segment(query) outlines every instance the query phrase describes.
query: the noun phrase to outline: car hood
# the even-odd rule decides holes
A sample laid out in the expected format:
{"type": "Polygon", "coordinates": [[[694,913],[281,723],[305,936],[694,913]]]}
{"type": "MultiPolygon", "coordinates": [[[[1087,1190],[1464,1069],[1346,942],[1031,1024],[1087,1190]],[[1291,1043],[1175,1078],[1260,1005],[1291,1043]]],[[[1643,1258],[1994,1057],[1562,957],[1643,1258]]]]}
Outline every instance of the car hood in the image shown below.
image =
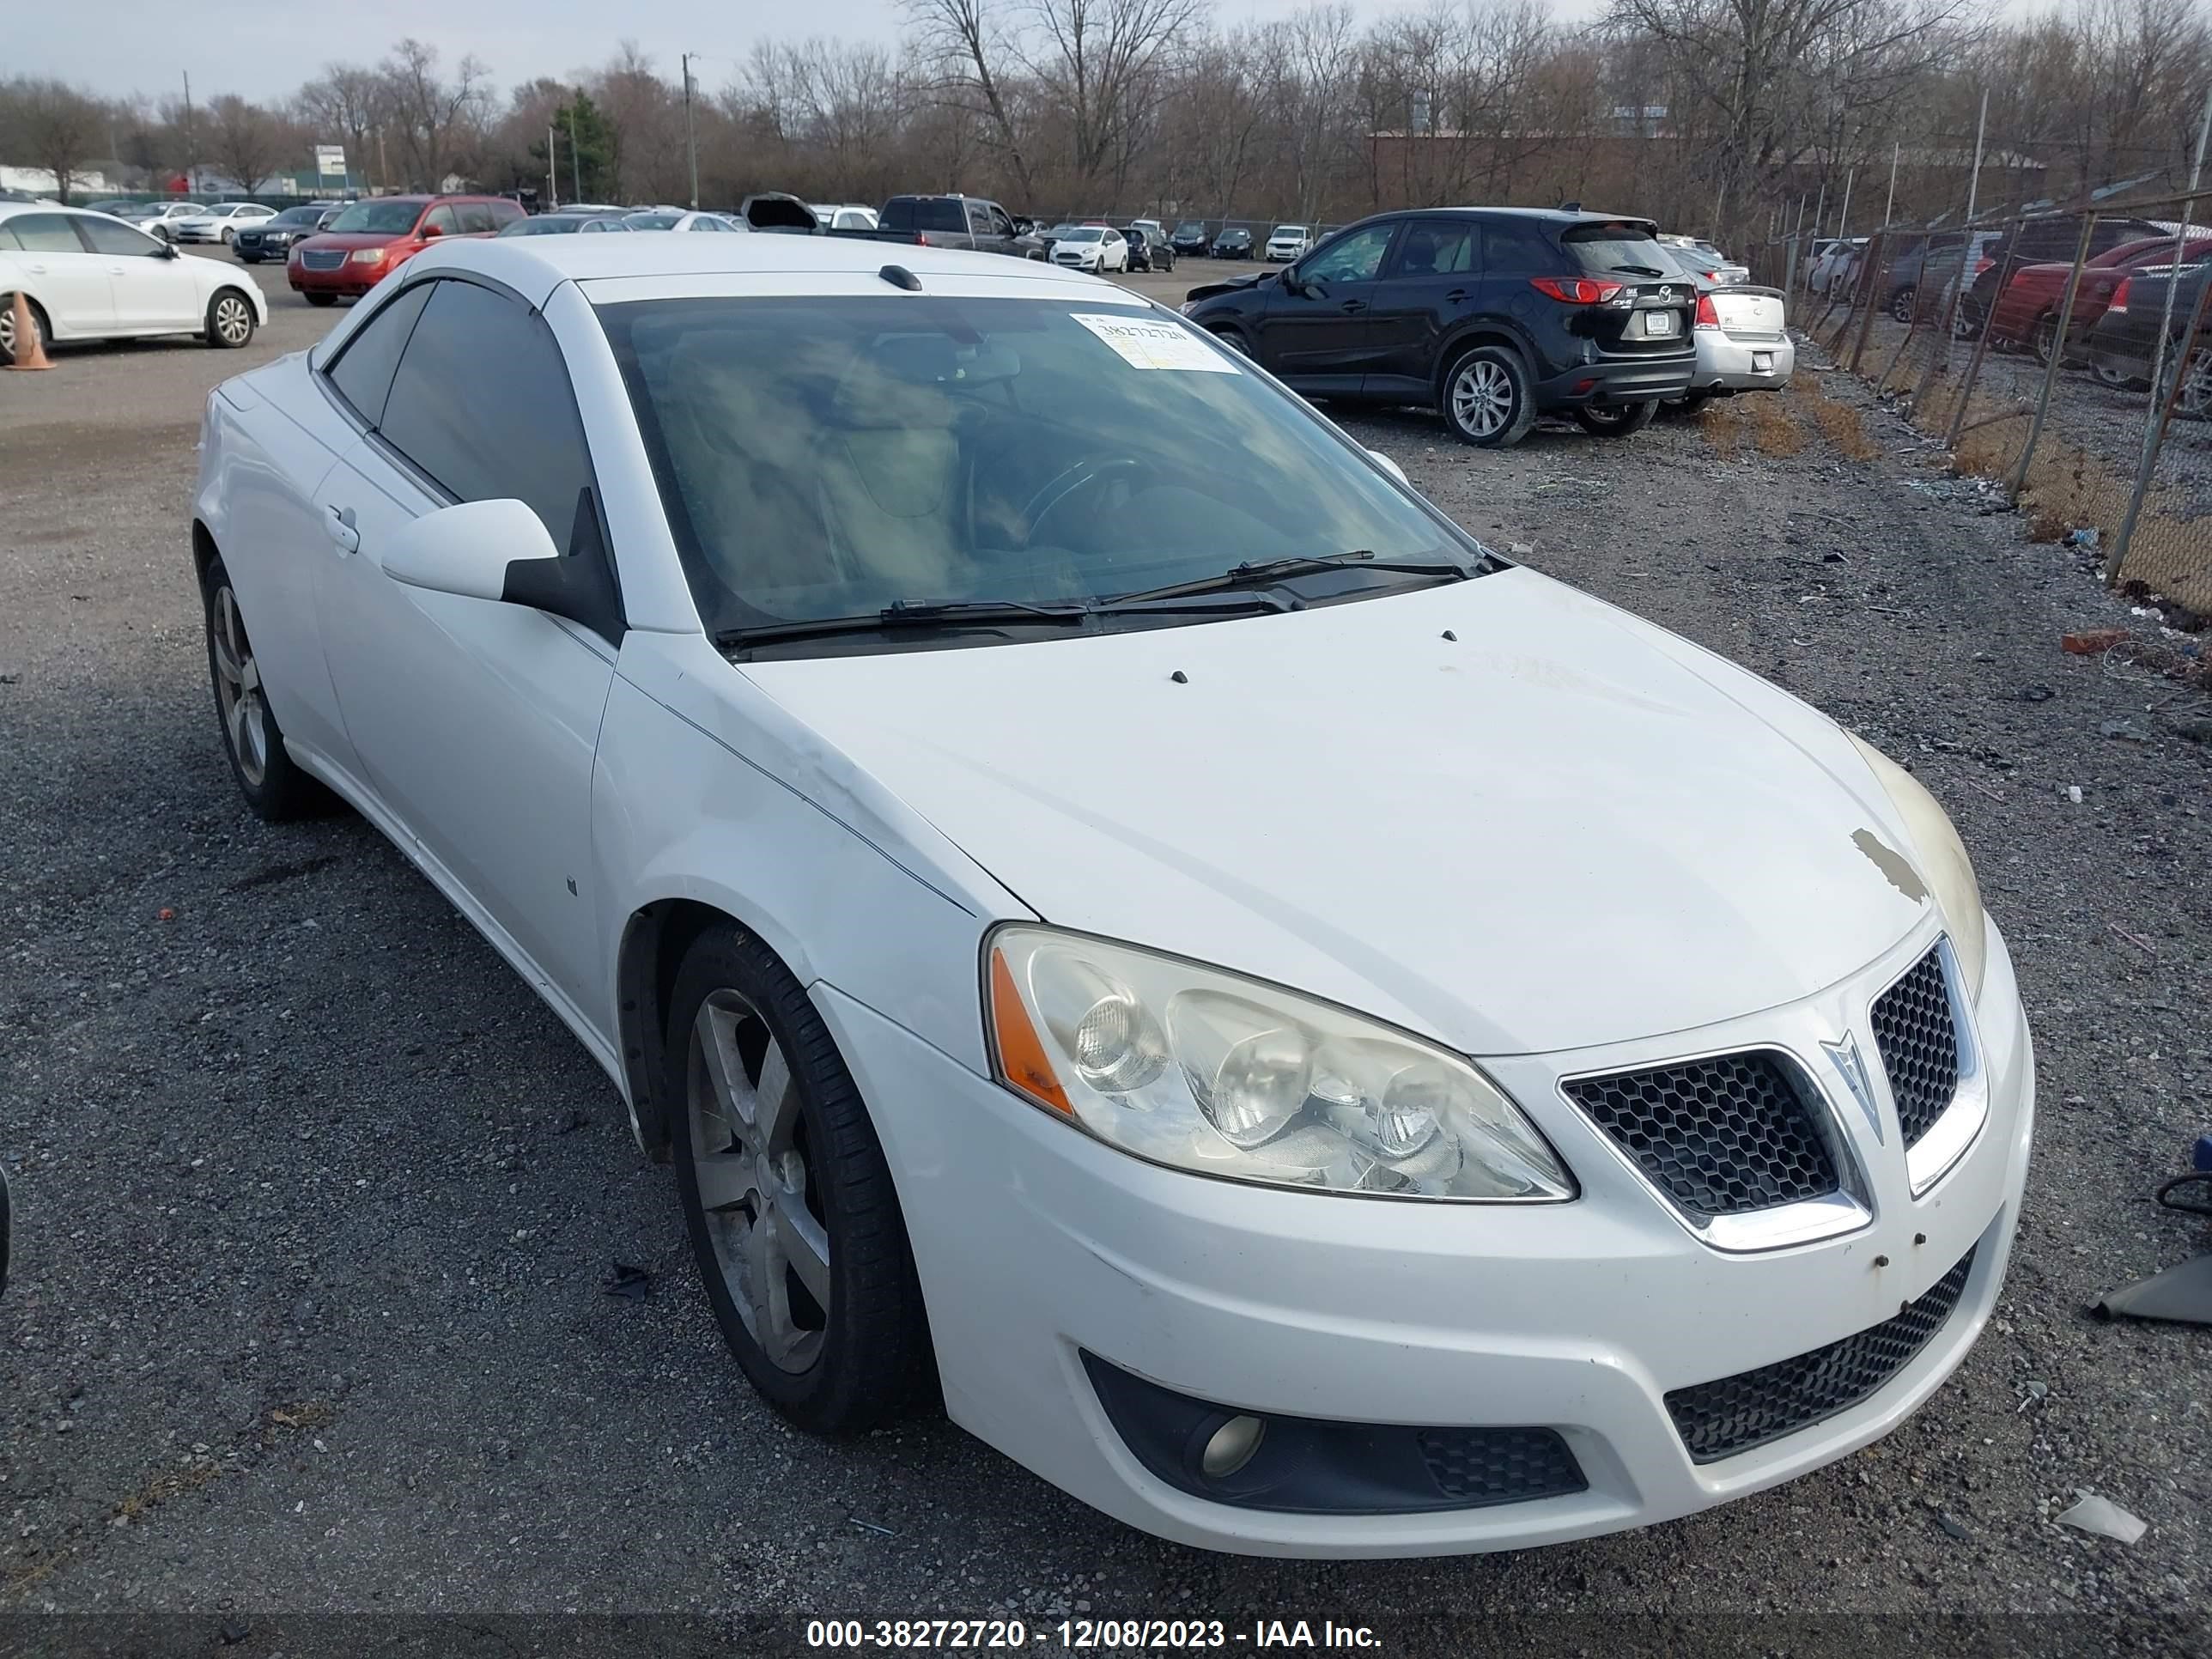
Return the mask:
{"type": "Polygon", "coordinates": [[[1237,276],[1192,288],[1186,295],[1186,302],[1193,302],[1222,295],[1240,292],[1278,279],[1279,273],[1262,271],[1237,276]]]}
{"type": "Polygon", "coordinates": [[[318,232],[312,237],[316,245],[325,249],[353,249],[386,246],[406,240],[410,233],[373,233],[364,232],[347,233],[318,232]]]}
{"type": "Polygon", "coordinates": [[[1646,623],[1523,570],[1413,593],[1197,626],[1010,645],[746,664],[739,671],[927,819],[1045,921],[1223,965],[1360,1008],[1476,1054],[1553,1051],[1696,1027],[1806,996],[1863,968],[1925,918],[1894,810],[1840,729],[1760,680],[1646,623]]]}

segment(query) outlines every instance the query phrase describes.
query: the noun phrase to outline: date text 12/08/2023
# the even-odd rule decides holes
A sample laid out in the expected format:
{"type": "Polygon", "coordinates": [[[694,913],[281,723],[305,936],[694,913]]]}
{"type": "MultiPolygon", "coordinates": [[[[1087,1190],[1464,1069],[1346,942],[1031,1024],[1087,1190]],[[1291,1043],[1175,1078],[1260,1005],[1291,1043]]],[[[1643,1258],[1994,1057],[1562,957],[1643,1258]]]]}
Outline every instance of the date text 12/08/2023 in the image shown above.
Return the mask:
{"type": "Polygon", "coordinates": [[[1075,1651],[1136,1647],[1169,1649],[1304,1649],[1378,1650],[1383,1644],[1370,1626],[1295,1620],[1258,1620],[1248,1629],[1232,1629],[1222,1620],[1085,1619],[1030,1628],[1022,1620],[1007,1619],[811,1620],[805,1626],[805,1640],[809,1648],[973,1651],[1010,1650],[1035,1646],[1075,1651]]]}

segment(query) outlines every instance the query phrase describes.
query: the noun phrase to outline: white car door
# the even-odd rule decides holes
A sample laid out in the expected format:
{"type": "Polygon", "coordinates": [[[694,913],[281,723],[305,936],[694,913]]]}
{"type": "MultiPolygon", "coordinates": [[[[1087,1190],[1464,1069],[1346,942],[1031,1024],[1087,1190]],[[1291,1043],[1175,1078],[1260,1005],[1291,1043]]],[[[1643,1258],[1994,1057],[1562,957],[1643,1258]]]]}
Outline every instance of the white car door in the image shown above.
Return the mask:
{"type": "MultiPolygon", "coordinates": [[[[617,646],[581,624],[520,605],[463,598],[398,583],[384,574],[380,552],[411,520],[459,500],[520,498],[539,512],[558,548],[570,547],[580,495],[593,480],[569,379],[550,329],[520,303],[483,286],[450,277],[432,282],[374,426],[322,483],[319,504],[331,542],[318,603],[324,648],[344,727],[368,781],[406,835],[459,884],[571,1005],[596,1008],[603,984],[590,842],[590,798],[598,731],[612,681],[617,646]]],[[[343,355],[331,375],[343,386],[343,355]]]]}
{"type": "Polygon", "coordinates": [[[79,237],[76,226],[80,215],[56,211],[15,214],[0,221],[0,246],[9,249],[26,274],[26,286],[40,299],[55,338],[101,337],[115,331],[115,311],[106,258],[93,252],[79,237]]]}
{"type": "Polygon", "coordinates": [[[109,282],[116,333],[185,331],[201,328],[204,323],[204,307],[194,270],[185,257],[173,254],[166,245],[130,227],[94,214],[79,216],[77,226],[99,255],[109,282]]]}

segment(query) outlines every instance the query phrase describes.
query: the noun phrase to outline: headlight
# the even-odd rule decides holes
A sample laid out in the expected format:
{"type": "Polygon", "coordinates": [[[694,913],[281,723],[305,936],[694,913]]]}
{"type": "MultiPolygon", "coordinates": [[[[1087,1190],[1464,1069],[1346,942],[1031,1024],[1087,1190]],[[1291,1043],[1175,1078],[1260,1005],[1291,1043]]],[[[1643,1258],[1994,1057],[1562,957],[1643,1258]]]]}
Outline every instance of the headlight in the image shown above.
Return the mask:
{"type": "Polygon", "coordinates": [[[1916,865],[1942,917],[1971,999],[1978,1000],[1986,957],[1984,910],[1976,878],[1964,844],[1939,804],[1916,778],[1869,744],[1853,735],[1851,739],[1904,820],[1911,840],[1916,865]]]}
{"type": "Polygon", "coordinates": [[[381,262],[386,256],[386,250],[380,247],[366,247],[354,251],[349,258],[353,263],[371,264],[381,262]]]}
{"type": "Polygon", "coordinates": [[[1573,1181],[1535,1128],[1497,1087],[1465,1060],[1391,1027],[1278,987],[1134,948],[1036,927],[1001,927],[986,945],[989,1035],[1000,1082],[1042,1109],[1072,1120],[1109,1145],[1158,1164],[1216,1177],[1340,1193],[1442,1200],[1556,1200],[1574,1196],[1573,1181]]]}

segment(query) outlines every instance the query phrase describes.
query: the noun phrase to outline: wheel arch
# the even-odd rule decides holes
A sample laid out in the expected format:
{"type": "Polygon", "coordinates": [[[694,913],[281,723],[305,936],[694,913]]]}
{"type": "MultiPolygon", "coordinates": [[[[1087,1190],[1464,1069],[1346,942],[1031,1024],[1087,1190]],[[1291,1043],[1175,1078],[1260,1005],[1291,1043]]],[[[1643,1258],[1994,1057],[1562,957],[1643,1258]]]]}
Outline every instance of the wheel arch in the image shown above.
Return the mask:
{"type": "Polygon", "coordinates": [[[1493,318],[1470,321],[1447,337],[1438,352],[1432,381],[1437,396],[1441,396],[1451,371],[1467,352],[1484,345],[1504,346],[1516,352],[1530,378],[1532,395],[1538,370],[1538,359],[1530,342],[1511,325],[1493,318]]]}
{"type": "Polygon", "coordinates": [[[209,570],[221,556],[220,550],[211,532],[202,519],[195,517],[191,526],[191,546],[197,586],[204,592],[209,570]]]}
{"type": "Polygon", "coordinates": [[[641,1149],[656,1162],[669,1161],[673,1104],[667,1097],[667,1012],[684,956],[703,933],[720,923],[746,928],[745,921],[720,907],[691,898],[672,897],[646,902],[628,917],[618,947],[617,973],[618,1041],[636,1137],[641,1149]]]}

